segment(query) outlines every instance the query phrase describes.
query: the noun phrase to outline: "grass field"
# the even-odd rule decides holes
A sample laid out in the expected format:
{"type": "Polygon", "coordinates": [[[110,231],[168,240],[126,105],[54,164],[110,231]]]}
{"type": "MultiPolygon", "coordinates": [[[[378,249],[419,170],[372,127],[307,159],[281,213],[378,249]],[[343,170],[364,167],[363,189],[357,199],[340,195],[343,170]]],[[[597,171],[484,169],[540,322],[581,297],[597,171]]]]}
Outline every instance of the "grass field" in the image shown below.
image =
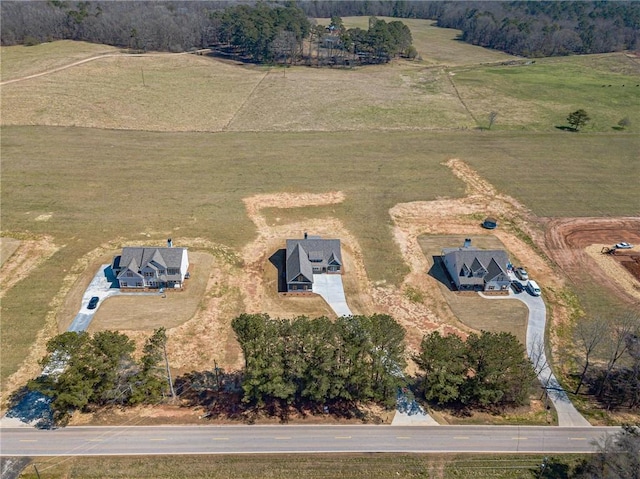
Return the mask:
{"type": "MultiPolygon", "coordinates": [[[[255,227],[246,216],[242,198],[259,193],[344,191],[347,200],[332,206],[278,210],[282,222],[305,217],[336,216],[360,242],[370,280],[397,285],[408,271],[392,238],[388,210],[397,203],[463,195],[465,187],[441,163],[455,156],[468,162],[499,189],[520,200],[540,216],[640,215],[637,154],[640,150],[638,92],[626,84],[639,75],[636,61],[617,54],[542,60],[523,66],[498,65],[513,57],[457,42],[455,31],[433,28],[429,21],[407,20],[423,60],[349,70],[294,68],[283,70],[233,64],[195,55],[107,58],[2,87],[2,234],[50,234],[61,250],[2,298],[2,381],[17,369],[42,327],[61,286],[58,279],[72,269],[77,260],[107,241],[119,238],[129,241],[162,242],[167,238],[206,238],[235,252],[255,238],[255,227]],[[593,117],[592,126],[577,134],[558,130],[568,113],[582,107],[593,117]],[[492,131],[481,131],[489,110],[500,114],[492,131]],[[622,116],[629,116],[632,125],[624,132],[611,129],[622,116]]],[[[113,49],[98,45],[59,42],[33,47],[2,47],[2,81],[36,73],[113,49]]]]}
{"type": "Polygon", "coordinates": [[[22,46],[0,47],[0,55],[3,59],[0,63],[0,78],[2,82],[64,66],[70,63],[106,53],[117,53],[119,49],[106,45],[94,44],[83,42],[76,42],[68,40],[59,41],[30,46],[22,46]]]}
{"type": "MultiPolygon", "coordinates": [[[[396,477],[419,477],[443,479],[465,478],[500,479],[516,479],[536,477],[544,457],[538,454],[502,456],[446,455],[374,454],[310,455],[284,455],[271,455],[180,456],[87,458],[38,458],[35,462],[41,479],[76,478],[96,479],[117,478],[140,478],[169,479],[185,477],[227,478],[250,479],[268,477],[272,479],[309,478],[361,478],[372,479],[396,477]]],[[[580,455],[563,455],[547,459],[556,459],[571,467],[580,460],[580,455]]],[[[30,465],[19,478],[23,479],[36,479],[35,469],[30,465]]]]}
{"type": "Polygon", "coordinates": [[[10,238],[0,238],[0,266],[15,252],[20,245],[20,241],[16,239],[10,238]]]}
{"type": "Polygon", "coordinates": [[[89,251],[114,238],[162,242],[168,237],[203,237],[237,250],[255,238],[255,227],[246,217],[242,198],[258,193],[345,191],[345,202],[327,207],[301,208],[277,211],[283,223],[301,216],[336,216],[360,241],[370,279],[397,284],[407,271],[391,236],[388,210],[397,203],[461,195],[464,187],[441,162],[454,156],[466,160],[503,191],[514,196],[543,216],[606,215],[638,215],[640,192],[635,186],[633,163],[640,141],[633,135],[596,134],[481,132],[401,132],[269,133],[164,133],[45,127],[3,127],[2,218],[3,231],[51,235],[64,247],[3,299],[2,371],[3,379],[17,367],[40,329],[59,284],[50,280],[89,251]],[[34,221],[41,214],[51,214],[49,221],[34,221]],[[602,168],[602,158],[607,158],[608,168],[602,168]],[[10,325],[21,324],[20,331],[10,325]]]}

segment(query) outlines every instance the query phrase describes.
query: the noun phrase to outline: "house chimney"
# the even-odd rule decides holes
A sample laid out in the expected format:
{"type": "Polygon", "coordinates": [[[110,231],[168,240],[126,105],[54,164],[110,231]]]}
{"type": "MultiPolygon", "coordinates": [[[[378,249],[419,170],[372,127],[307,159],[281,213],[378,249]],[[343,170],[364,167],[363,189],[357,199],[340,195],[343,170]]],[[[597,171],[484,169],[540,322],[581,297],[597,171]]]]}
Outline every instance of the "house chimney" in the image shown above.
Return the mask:
{"type": "Polygon", "coordinates": [[[304,233],[304,239],[307,239],[308,237],[308,235],[306,231],[304,233]]]}
{"type": "Polygon", "coordinates": [[[470,238],[466,238],[464,241],[464,248],[470,248],[471,246],[471,240],[470,238]]]}
{"type": "Polygon", "coordinates": [[[167,240],[167,247],[171,248],[172,246],[172,240],[173,239],[169,238],[167,240]]]}

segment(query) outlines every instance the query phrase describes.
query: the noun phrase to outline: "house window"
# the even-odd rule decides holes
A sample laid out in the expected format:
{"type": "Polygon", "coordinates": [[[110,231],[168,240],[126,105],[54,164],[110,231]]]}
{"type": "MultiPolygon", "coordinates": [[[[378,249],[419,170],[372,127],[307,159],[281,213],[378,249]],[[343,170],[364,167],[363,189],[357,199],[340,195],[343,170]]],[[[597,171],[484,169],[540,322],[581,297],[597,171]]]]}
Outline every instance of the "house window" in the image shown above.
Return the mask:
{"type": "Polygon", "coordinates": [[[154,272],[146,272],[145,271],[144,276],[148,278],[152,278],[155,277],[154,272]]]}
{"type": "Polygon", "coordinates": [[[164,275],[165,274],[165,270],[163,269],[162,269],[157,272],[161,275],[164,275]]]}
{"type": "Polygon", "coordinates": [[[179,272],[179,269],[175,268],[168,268],[167,270],[167,274],[171,275],[180,273],[179,272]]]}
{"type": "Polygon", "coordinates": [[[128,277],[132,277],[134,276],[132,272],[130,271],[128,271],[126,275],[128,277]]]}
{"type": "Polygon", "coordinates": [[[141,282],[137,282],[136,285],[138,287],[142,287],[143,285],[143,283],[141,282]]]}
{"type": "Polygon", "coordinates": [[[298,286],[297,288],[297,285],[292,285],[291,289],[293,290],[297,290],[298,286]]]}
{"type": "Polygon", "coordinates": [[[494,286],[488,286],[488,288],[486,289],[490,290],[494,290],[494,286]]]}
{"type": "Polygon", "coordinates": [[[127,287],[127,282],[120,282],[120,286],[123,287],[127,287]]]}

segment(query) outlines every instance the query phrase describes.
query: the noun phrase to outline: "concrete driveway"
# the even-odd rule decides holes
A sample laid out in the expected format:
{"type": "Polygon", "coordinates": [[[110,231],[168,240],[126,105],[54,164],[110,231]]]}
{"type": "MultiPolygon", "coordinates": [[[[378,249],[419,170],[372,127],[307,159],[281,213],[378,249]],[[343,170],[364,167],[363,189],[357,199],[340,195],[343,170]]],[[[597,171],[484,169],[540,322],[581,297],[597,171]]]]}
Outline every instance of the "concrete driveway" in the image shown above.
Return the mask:
{"type": "Polygon", "coordinates": [[[488,296],[480,294],[485,299],[517,299],[524,303],[529,311],[526,336],[526,347],[528,355],[534,365],[539,380],[545,389],[556,410],[560,427],[587,427],[592,425],[574,408],[567,394],[562,388],[557,379],[551,370],[547,361],[544,348],[544,340],[546,321],[546,306],[541,296],[532,296],[526,290],[516,295],[511,289],[508,296],[488,296]]]}
{"type": "Polygon", "coordinates": [[[73,332],[78,332],[85,331],[88,327],[95,313],[102,303],[107,297],[119,294],[120,292],[116,284],[114,288],[115,278],[111,278],[112,273],[109,264],[102,264],[98,271],[85,291],[83,296],[80,310],[67,330],[73,332]],[[96,308],[91,310],[86,307],[93,296],[101,298],[96,308]]]}
{"type": "Polygon", "coordinates": [[[313,292],[321,296],[329,305],[339,317],[344,316],[353,316],[347,304],[342,281],[342,276],[338,274],[313,274],[313,292]]]}

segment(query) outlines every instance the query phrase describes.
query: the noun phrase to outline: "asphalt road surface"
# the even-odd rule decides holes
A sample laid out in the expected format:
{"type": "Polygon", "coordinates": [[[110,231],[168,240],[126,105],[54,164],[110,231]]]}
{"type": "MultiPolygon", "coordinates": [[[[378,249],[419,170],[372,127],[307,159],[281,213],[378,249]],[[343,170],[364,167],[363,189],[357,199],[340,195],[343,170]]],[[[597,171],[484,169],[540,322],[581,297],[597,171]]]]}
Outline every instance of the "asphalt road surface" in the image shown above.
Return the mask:
{"type": "Polygon", "coordinates": [[[467,452],[472,453],[579,453],[592,452],[596,449],[592,441],[601,439],[607,434],[615,434],[620,428],[608,427],[574,428],[534,426],[467,426],[401,427],[356,425],[352,426],[177,426],[123,427],[71,427],[54,430],[39,430],[31,428],[0,428],[0,455],[7,456],[157,455],[193,454],[282,453],[372,453],[376,452],[427,453],[467,452]]]}

